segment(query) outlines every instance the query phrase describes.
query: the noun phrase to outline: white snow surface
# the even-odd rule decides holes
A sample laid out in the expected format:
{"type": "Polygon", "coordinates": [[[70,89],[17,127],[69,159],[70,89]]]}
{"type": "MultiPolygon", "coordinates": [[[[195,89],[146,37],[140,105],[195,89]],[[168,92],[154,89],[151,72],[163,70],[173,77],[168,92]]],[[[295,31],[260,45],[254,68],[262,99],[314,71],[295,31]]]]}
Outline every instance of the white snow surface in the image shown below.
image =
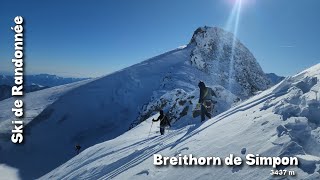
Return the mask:
{"type": "MultiPolygon", "coordinates": [[[[23,120],[25,125],[26,125],[30,122],[38,115],[47,107],[58,99],[66,93],[73,89],[78,87],[93,80],[86,80],[78,82],[54,87],[42,90],[35,92],[28,93],[20,99],[25,102],[24,107],[24,116],[23,120]]],[[[11,133],[12,125],[11,121],[16,119],[10,107],[14,108],[14,101],[21,98],[9,98],[1,101],[0,106],[1,111],[0,118],[0,134],[11,133]]]]}
{"type": "Polygon", "coordinates": [[[18,180],[20,179],[19,175],[18,170],[11,167],[5,166],[7,165],[0,164],[0,180],[18,180]]]}
{"type": "Polygon", "coordinates": [[[282,167],[297,173],[295,177],[287,176],[287,179],[306,179],[313,180],[320,179],[320,123],[319,119],[320,105],[320,80],[320,63],[294,76],[287,78],[275,86],[263,92],[203,123],[197,123],[180,127],[174,126],[163,135],[159,135],[159,124],[150,121],[157,116],[156,114],[129,131],[114,139],[92,146],[67,162],[39,179],[42,179],[135,179],[257,179],[278,179],[270,174],[271,166],[255,167],[246,165],[240,166],[224,166],[220,167],[216,166],[201,167],[197,166],[187,167],[175,167],[169,166],[159,167],[153,166],[153,154],[158,153],[164,156],[176,156],[180,154],[192,154],[196,156],[211,156],[226,157],[230,154],[234,154],[243,158],[248,153],[264,156],[295,156],[299,158],[299,166],[282,167]],[[151,135],[148,134],[151,127],[151,135]]]}

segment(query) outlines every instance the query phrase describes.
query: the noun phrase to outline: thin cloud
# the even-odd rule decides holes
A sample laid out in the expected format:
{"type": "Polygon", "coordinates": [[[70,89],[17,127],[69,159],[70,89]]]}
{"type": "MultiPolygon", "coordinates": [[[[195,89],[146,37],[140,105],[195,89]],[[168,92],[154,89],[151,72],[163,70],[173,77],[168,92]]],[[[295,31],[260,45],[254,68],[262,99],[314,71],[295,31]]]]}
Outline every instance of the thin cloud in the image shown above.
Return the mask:
{"type": "Polygon", "coordinates": [[[283,45],[279,47],[283,48],[294,48],[296,46],[292,45],[283,45]]]}

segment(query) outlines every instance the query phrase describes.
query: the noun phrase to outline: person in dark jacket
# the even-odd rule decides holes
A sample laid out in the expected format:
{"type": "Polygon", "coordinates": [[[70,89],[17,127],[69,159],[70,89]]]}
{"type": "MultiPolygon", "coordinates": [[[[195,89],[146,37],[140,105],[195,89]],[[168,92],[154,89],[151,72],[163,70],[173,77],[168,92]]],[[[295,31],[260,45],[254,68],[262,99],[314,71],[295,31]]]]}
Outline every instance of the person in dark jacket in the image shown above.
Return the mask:
{"type": "Polygon", "coordinates": [[[165,127],[168,126],[172,127],[171,126],[171,125],[167,116],[165,115],[164,114],[163,110],[158,111],[160,112],[160,114],[158,118],[156,119],[151,120],[154,122],[160,121],[160,131],[161,135],[163,135],[165,131],[165,127]]]}
{"type": "Polygon", "coordinates": [[[75,147],[76,153],[79,154],[80,152],[81,147],[78,143],[75,147]]]}
{"type": "Polygon", "coordinates": [[[210,112],[212,111],[213,105],[213,96],[217,97],[216,96],[215,92],[210,88],[208,86],[207,88],[204,82],[200,81],[198,85],[198,86],[200,89],[200,94],[198,103],[201,105],[201,121],[202,123],[205,119],[205,115],[206,116],[210,119],[212,116],[210,112]]]}

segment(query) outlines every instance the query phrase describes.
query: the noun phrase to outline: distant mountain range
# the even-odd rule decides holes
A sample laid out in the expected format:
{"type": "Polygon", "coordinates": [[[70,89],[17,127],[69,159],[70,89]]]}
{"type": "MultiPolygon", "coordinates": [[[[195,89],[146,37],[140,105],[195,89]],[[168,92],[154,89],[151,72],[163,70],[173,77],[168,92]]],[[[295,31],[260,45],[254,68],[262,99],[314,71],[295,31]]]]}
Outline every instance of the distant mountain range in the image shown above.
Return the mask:
{"type": "Polygon", "coordinates": [[[270,80],[273,85],[277,84],[283,80],[284,78],[285,80],[285,77],[276,75],[275,73],[266,73],[267,78],[270,80]]]}
{"type": "MultiPolygon", "coordinates": [[[[37,75],[26,75],[24,78],[25,81],[24,86],[24,92],[26,93],[40,90],[51,87],[67,84],[87,79],[89,78],[77,78],[61,77],[56,75],[44,74],[39,74],[37,75]]],[[[14,84],[14,77],[11,75],[0,75],[0,101],[11,97],[11,88],[14,84]]]]}

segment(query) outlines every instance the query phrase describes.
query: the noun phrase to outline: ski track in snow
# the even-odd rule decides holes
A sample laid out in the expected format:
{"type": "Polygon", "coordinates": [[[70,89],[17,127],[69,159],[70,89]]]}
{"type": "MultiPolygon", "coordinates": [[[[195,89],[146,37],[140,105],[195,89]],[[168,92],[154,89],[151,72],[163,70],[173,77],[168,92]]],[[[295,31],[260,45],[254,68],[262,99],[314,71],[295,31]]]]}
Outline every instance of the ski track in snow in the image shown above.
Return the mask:
{"type": "MultiPolygon", "coordinates": [[[[177,144],[175,143],[169,143],[167,144],[168,141],[176,136],[179,131],[175,133],[170,133],[169,135],[158,138],[156,138],[156,141],[150,142],[154,144],[155,145],[145,147],[145,148],[127,157],[125,157],[123,161],[125,162],[124,165],[120,166],[121,167],[116,168],[111,164],[112,169],[115,169],[110,172],[107,173],[107,175],[101,177],[100,180],[109,179],[116,177],[116,176],[132,167],[137,165],[144,161],[153,155],[172,145],[177,144]],[[135,154],[139,154],[136,157],[135,154]],[[130,156],[134,156],[131,159],[130,156]]],[[[122,163],[121,159],[118,163],[117,161],[116,164],[122,164],[122,163]]]]}

